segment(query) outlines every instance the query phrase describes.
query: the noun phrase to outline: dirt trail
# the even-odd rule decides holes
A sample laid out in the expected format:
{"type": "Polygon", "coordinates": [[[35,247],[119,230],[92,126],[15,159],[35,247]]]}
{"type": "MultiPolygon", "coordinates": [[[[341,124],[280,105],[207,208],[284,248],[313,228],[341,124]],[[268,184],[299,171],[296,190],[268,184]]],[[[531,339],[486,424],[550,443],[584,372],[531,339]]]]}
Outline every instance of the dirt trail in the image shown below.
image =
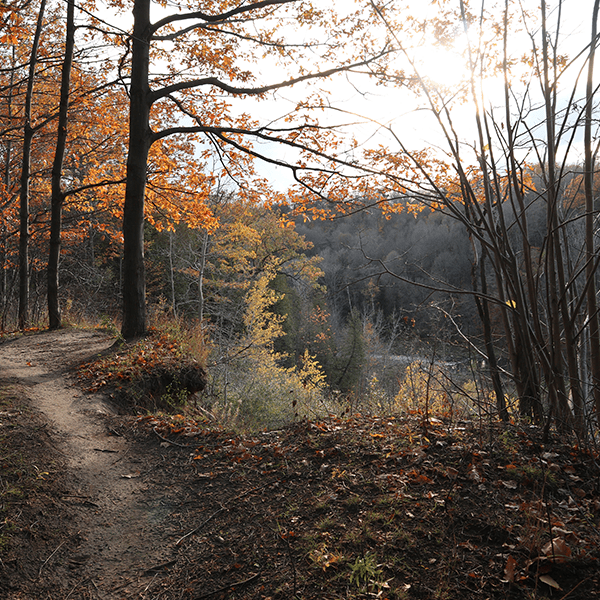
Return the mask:
{"type": "Polygon", "coordinates": [[[73,580],[65,582],[70,598],[92,598],[107,599],[144,597],[142,592],[156,574],[148,570],[172,560],[172,546],[167,539],[169,507],[160,500],[147,497],[143,460],[129,451],[128,442],[108,425],[111,407],[96,396],[88,396],[71,385],[67,375],[73,366],[96,355],[110,346],[113,340],[102,333],[78,330],[61,330],[22,337],[0,345],[0,373],[26,386],[32,406],[46,416],[54,433],[56,447],[65,457],[70,493],[62,498],[73,518],[75,534],[40,567],[41,577],[46,570],[67,566],[73,580]]]}

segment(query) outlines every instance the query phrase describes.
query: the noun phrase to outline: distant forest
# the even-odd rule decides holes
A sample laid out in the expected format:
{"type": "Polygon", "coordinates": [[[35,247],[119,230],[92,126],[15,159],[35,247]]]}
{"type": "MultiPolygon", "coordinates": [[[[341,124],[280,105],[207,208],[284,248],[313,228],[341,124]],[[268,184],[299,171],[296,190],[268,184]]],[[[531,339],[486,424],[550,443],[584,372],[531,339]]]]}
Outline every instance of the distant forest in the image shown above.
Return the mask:
{"type": "MultiPolygon", "coordinates": [[[[439,210],[403,210],[389,215],[374,207],[341,218],[325,220],[291,217],[295,228],[286,230],[288,255],[277,267],[280,276],[271,285],[283,294],[308,296],[323,305],[335,330],[341,329],[349,323],[354,313],[378,325],[383,336],[393,333],[399,343],[403,338],[461,340],[457,328],[470,337],[479,334],[481,325],[472,295],[475,250],[463,224],[454,217],[439,210]],[[300,275],[307,264],[320,271],[308,278],[300,275]]],[[[267,263],[267,256],[284,256],[276,238],[278,218],[290,218],[290,207],[263,208],[247,206],[242,210],[232,202],[215,199],[213,207],[223,226],[211,234],[181,226],[171,233],[147,227],[146,248],[148,263],[148,301],[190,318],[220,319],[223,311],[213,307],[224,302],[224,283],[255,277],[267,263]],[[199,277],[205,280],[198,286],[199,277]]],[[[72,244],[62,258],[62,280],[68,311],[89,315],[118,317],[122,279],[119,242],[91,228],[80,244],[72,244]]],[[[545,233],[545,204],[541,197],[528,205],[529,240],[533,247],[541,246],[545,233]]],[[[35,318],[42,318],[45,308],[45,274],[34,269],[31,277],[35,318]]],[[[9,317],[14,278],[5,270],[7,296],[3,309],[4,321],[9,317]]],[[[35,243],[33,249],[34,264],[43,259],[42,251],[36,260],[35,243]]],[[[290,296],[285,305],[295,302],[290,296]]],[[[290,322],[295,318],[286,314],[290,322]]]]}

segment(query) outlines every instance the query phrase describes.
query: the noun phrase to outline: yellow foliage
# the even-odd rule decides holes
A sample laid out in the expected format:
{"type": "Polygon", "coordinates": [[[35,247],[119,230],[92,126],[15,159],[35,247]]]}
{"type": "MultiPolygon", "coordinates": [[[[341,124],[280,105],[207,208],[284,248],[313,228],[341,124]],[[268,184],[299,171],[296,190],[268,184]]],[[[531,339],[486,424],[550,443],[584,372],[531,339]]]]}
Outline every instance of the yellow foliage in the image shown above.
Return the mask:
{"type": "Polygon", "coordinates": [[[246,312],[244,316],[244,322],[247,332],[247,339],[243,343],[254,353],[271,353],[275,339],[284,335],[283,324],[285,317],[269,312],[269,308],[281,298],[280,294],[268,287],[277,274],[273,270],[268,270],[257,280],[251,288],[248,295],[246,312]]]}
{"type": "Polygon", "coordinates": [[[439,376],[439,370],[435,367],[431,368],[419,361],[415,361],[408,366],[399,390],[395,398],[395,405],[398,410],[415,411],[421,411],[427,408],[428,412],[446,412],[448,407],[448,399],[447,394],[438,384],[439,376]]]}
{"type": "Polygon", "coordinates": [[[303,385],[306,389],[322,391],[325,388],[326,376],[321,366],[317,361],[315,356],[311,356],[307,348],[301,360],[301,367],[297,374],[303,385]]]}
{"type": "Polygon", "coordinates": [[[277,274],[274,268],[269,268],[251,285],[246,296],[246,308],[244,319],[246,333],[230,354],[232,358],[228,365],[228,387],[216,411],[239,425],[251,429],[280,426],[297,418],[310,415],[314,417],[327,412],[324,401],[325,375],[318,361],[306,350],[298,368],[287,368],[280,365],[281,355],[274,351],[274,341],[284,333],[282,325],[285,318],[270,311],[271,306],[283,296],[268,286],[277,274]]]}

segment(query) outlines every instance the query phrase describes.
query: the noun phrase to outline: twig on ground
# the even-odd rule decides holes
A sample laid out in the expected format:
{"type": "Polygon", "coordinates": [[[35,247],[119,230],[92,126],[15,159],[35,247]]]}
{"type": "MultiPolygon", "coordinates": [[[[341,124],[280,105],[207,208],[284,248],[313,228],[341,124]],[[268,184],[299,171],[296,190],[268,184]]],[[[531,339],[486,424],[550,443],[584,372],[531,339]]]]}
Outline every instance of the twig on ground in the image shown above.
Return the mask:
{"type": "Polygon", "coordinates": [[[589,580],[592,577],[587,577],[581,581],[573,588],[568,592],[560,598],[560,600],[564,600],[569,596],[581,585],[585,582],[589,580]]]}
{"type": "Polygon", "coordinates": [[[176,564],[178,560],[172,560],[165,563],[158,565],[149,568],[144,571],[144,574],[149,575],[153,573],[156,573],[160,571],[168,568],[176,564]]]}
{"type": "Polygon", "coordinates": [[[209,522],[216,516],[226,509],[228,505],[235,501],[240,499],[254,492],[269,486],[275,482],[270,482],[260,486],[256,487],[249,490],[231,499],[224,505],[219,509],[213,513],[203,522],[197,527],[180,538],[175,544],[175,546],[179,546],[183,540],[199,531],[209,522]]]}
{"type": "Polygon", "coordinates": [[[189,532],[180,538],[175,544],[175,546],[179,546],[183,540],[199,531],[209,522],[216,516],[226,508],[226,506],[222,506],[222,507],[210,515],[206,520],[193,530],[189,532]]]}
{"type": "Polygon", "coordinates": [[[38,574],[38,579],[41,575],[42,571],[45,566],[50,560],[58,551],[68,540],[63,540],[57,547],[44,562],[40,567],[38,574]]]}
{"type": "Polygon", "coordinates": [[[73,593],[81,584],[90,579],[89,577],[85,577],[75,584],[75,585],[68,594],[65,598],[65,600],[68,600],[73,593]]]}
{"type": "Polygon", "coordinates": [[[182,444],[175,442],[164,437],[156,431],[156,428],[153,428],[153,432],[163,441],[175,446],[183,448],[196,448],[197,444],[190,445],[182,444]]]}
{"type": "Polygon", "coordinates": [[[142,593],[146,593],[150,587],[154,582],[156,578],[159,574],[160,573],[156,572],[155,573],[151,580],[144,589],[142,593]]]}
{"type": "Polygon", "coordinates": [[[293,578],[293,592],[292,596],[296,598],[297,588],[297,576],[295,562],[290,543],[289,543],[288,539],[279,533],[279,537],[283,540],[286,545],[291,566],[292,570],[293,578]]]}
{"type": "Polygon", "coordinates": [[[233,583],[222,587],[216,590],[195,597],[194,600],[201,600],[216,594],[221,593],[230,589],[245,585],[251,582],[256,579],[260,576],[260,572],[259,572],[245,580],[238,582],[233,583]]]}

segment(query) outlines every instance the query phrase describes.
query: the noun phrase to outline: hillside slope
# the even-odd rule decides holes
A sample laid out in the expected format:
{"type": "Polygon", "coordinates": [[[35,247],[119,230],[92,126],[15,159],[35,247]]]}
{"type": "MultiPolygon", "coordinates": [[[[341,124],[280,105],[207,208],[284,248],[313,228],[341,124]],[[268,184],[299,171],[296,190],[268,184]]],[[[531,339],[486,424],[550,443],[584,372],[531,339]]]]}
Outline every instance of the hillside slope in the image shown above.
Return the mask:
{"type": "Polygon", "coordinates": [[[93,331],[67,330],[22,336],[0,344],[1,528],[0,596],[9,600],[39,598],[58,600],[108,599],[293,598],[462,598],[600,598],[599,540],[600,503],[597,455],[559,438],[544,447],[537,428],[517,425],[424,422],[418,414],[408,419],[359,416],[316,423],[300,422],[278,431],[240,435],[182,415],[119,416],[99,395],[85,394],[74,385],[76,366],[102,352],[110,352],[111,338],[93,331]]]}

